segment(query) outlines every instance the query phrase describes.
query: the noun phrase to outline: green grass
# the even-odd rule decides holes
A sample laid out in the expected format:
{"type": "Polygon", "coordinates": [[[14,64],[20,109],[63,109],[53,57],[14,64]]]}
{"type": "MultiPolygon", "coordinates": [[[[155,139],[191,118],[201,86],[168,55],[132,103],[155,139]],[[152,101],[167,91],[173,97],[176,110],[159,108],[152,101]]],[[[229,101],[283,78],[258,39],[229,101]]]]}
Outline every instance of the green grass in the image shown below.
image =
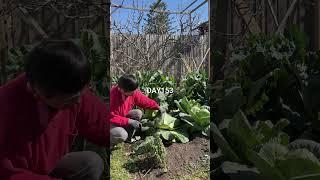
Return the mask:
{"type": "Polygon", "coordinates": [[[134,178],[130,175],[130,174],[124,167],[125,164],[129,161],[129,157],[126,156],[126,153],[125,148],[123,143],[120,144],[119,143],[114,151],[113,149],[110,160],[111,165],[110,170],[110,175],[111,179],[122,180],[129,180],[134,178]]]}

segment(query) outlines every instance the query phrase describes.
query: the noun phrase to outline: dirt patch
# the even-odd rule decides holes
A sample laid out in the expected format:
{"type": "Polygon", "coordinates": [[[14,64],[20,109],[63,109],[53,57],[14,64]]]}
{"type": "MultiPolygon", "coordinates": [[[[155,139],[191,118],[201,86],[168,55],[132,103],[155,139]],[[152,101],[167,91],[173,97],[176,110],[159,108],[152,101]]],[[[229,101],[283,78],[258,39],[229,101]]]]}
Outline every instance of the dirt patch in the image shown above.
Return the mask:
{"type": "Polygon", "coordinates": [[[133,173],[135,179],[146,179],[150,180],[157,179],[163,180],[176,179],[179,177],[186,177],[190,176],[194,173],[208,164],[209,160],[208,156],[209,154],[209,141],[204,138],[198,137],[186,144],[175,143],[170,146],[166,148],[167,154],[167,158],[168,172],[163,174],[161,169],[152,169],[153,164],[149,161],[145,162],[141,162],[141,167],[136,167],[142,171],[133,173]]]}

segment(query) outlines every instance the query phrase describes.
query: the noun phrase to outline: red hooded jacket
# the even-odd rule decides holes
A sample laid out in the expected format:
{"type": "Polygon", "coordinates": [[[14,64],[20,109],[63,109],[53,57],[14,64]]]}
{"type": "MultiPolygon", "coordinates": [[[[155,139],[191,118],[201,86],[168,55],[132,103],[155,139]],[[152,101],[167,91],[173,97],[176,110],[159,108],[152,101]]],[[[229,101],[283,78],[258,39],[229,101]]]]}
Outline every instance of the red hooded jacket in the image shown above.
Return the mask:
{"type": "Polygon", "coordinates": [[[54,168],[56,164],[65,154],[69,152],[71,145],[77,135],[80,135],[97,144],[108,146],[109,140],[109,122],[106,104],[95,96],[88,90],[83,93],[81,97],[80,103],[54,113],[43,115],[44,113],[38,107],[39,103],[27,89],[27,81],[24,74],[0,87],[0,180],[53,180],[48,175],[54,168]]]}
{"type": "Polygon", "coordinates": [[[125,117],[128,113],[135,106],[137,106],[141,108],[146,109],[158,110],[160,106],[157,103],[157,102],[151,99],[142,93],[140,90],[136,90],[132,96],[124,97],[124,95],[122,94],[117,86],[113,86],[110,91],[110,117],[111,123],[116,125],[119,126],[127,126],[128,124],[128,118],[125,117]]]}

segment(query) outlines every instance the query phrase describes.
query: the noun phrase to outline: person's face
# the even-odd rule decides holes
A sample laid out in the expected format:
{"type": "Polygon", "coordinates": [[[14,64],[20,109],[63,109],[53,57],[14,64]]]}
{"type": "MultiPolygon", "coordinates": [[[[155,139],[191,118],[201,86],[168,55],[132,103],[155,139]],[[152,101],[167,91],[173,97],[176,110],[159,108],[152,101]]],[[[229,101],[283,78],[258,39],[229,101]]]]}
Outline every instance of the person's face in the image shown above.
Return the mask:
{"type": "Polygon", "coordinates": [[[36,87],[34,87],[33,90],[34,94],[42,101],[50,107],[54,109],[63,109],[77,103],[80,103],[81,96],[82,90],[77,93],[73,94],[61,94],[53,96],[47,96],[45,92],[36,87]]]}

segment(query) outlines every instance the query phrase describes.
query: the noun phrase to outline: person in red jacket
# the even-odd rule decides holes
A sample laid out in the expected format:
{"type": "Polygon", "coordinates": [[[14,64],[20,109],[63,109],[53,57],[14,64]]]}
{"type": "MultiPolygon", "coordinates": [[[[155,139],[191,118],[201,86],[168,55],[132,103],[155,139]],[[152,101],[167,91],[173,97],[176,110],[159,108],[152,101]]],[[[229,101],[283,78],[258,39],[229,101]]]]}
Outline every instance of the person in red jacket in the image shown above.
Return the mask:
{"type": "Polygon", "coordinates": [[[83,53],[78,46],[71,41],[67,40],[44,40],[35,47],[25,58],[25,71],[19,76],[0,87],[0,180],[51,180],[55,179],[86,180],[98,180],[104,168],[103,161],[98,154],[89,151],[77,152],[70,152],[71,145],[77,135],[84,137],[96,144],[109,147],[110,133],[109,119],[107,119],[108,113],[106,104],[97,97],[89,90],[87,86],[91,78],[89,64],[83,53]]]}
{"type": "Polygon", "coordinates": [[[133,75],[124,75],[119,78],[117,85],[113,86],[110,91],[110,119],[111,123],[110,136],[110,143],[111,147],[119,143],[130,139],[131,137],[128,133],[132,133],[133,129],[141,128],[141,124],[140,121],[143,115],[142,111],[138,109],[133,109],[134,106],[137,106],[141,108],[146,109],[158,110],[162,113],[166,112],[166,110],[158,105],[157,102],[151,99],[142,93],[138,88],[138,83],[133,75]]]}

